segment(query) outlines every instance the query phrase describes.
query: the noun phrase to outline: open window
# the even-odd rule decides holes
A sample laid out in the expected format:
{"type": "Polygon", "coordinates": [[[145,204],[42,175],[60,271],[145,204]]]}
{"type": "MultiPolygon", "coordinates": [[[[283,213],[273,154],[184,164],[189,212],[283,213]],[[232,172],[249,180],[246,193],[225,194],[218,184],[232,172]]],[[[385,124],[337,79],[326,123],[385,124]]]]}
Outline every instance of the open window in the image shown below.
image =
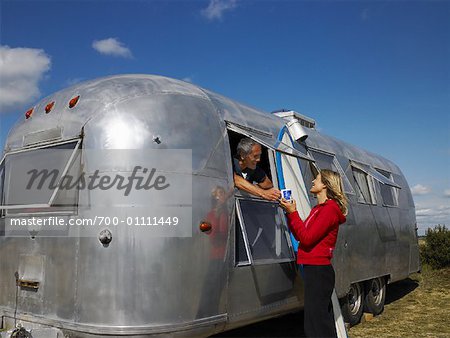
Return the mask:
{"type": "MultiPolygon", "coordinates": [[[[311,157],[305,151],[303,152],[290,146],[282,141],[277,139],[270,133],[227,121],[228,138],[229,140],[231,153],[233,158],[236,156],[237,146],[240,140],[245,137],[249,138],[260,144],[262,150],[261,159],[257,166],[262,169],[263,169],[267,176],[273,183],[274,187],[279,188],[277,180],[277,173],[275,163],[275,153],[277,152],[286,155],[305,160],[312,161],[311,157]]],[[[245,193],[240,192],[238,193],[247,196],[252,196],[245,193]]]]}
{"type": "Polygon", "coordinates": [[[61,212],[65,213],[75,211],[78,204],[78,185],[73,182],[80,177],[81,163],[80,138],[54,145],[37,148],[24,149],[6,154],[1,164],[1,208],[6,215],[16,215],[55,212],[61,212]],[[67,180],[71,177],[71,183],[67,180]]]}
{"type": "Polygon", "coordinates": [[[392,173],[389,172],[381,169],[375,168],[376,171],[385,177],[389,181],[385,181],[383,182],[379,181],[380,187],[380,191],[383,203],[383,205],[388,206],[398,206],[398,200],[399,188],[390,184],[391,182],[395,183],[393,179],[392,173]]]}
{"type": "Polygon", "coordinates": [[[299,159],[299,160],[301,171],[303,175],[303,179],[305,183],[305,188],[308,195],[310,204],[311,204],[313,200],[316,197],[310,191],[311,185],[312,187],[312,182],[315,178],[319,172],[319,168],[317,167],[316,163],[311,160],[301,159],[299,159]]]}
{"type": "MultiPolygon", "coordinates": [[[[235,247],[235,266],[240,266],[288,262],[295,260],[284,214],[277,202],[270,202],[236,189],[235,247]]],[[[232,158],[236,156],[237,146],[240,140],[245,137],[249,137],[261,145],[262,155],[258,165],[272,182],[274,187],[278,188],[278,180],[275,162],[275,152],[280,151],[285,154],[287,153],[302,156],[299,152],[280,141],[276,141],[267,133],[233,125],[229,125],[228,136],[232,158]]]]}
{"type": "Polygon", "coordinates": [[[236,229],[236,249],[235,262],[237,266],[240,266],[253,264],[257,265],[288,262],[293,261],[294,257],[291,245],[288,239],[289,235],[283,212],[277,203],[250,199],[244,199],[238,198],[236,201],[236,212],[237,216],[236,229]]]}
{"type": "Polygon", "coordinates": [[[345,194],[346,193],[354,194],[355,193],[348,179],[339,163],[336,158],[333,154],[327,153],[319,150],[308,148],[313,158],[315,159],[316,163],[320,169],[328,169],[336,172],[340,174],[343,184],[345,194]]]}
{"type": "Polygon", "coordinates": [[[280,140],[276,139],[272,134],[262,131],[254,129],[250,127],[244,126],[234,123],[227,121],[227,126],[228,130],[250,138],[267,148],[283,153],[300,158],[311,159],[308,155],[303,153],[298,150],[291,147],[280,140]]]}
{"type": "MultiPolygon", "coordinates": [[[[268,148],[261,144],[261,148],[262,152],[261,155],[261,159],[257,166],[263,169],[269,179],[273,182],[275,187],[276,181],[276,174],[272,167],[270,163],[272,156],[271,152],[268,148]]],[[[230,130],[228,130],[228,138],[229,140],[232,159],[229,159],[232,161],[237,155],[237,146],[240,140],[246,136],[230,130]]]]}
{"type": "Polygon", "coordinates": [[[356,183],[356,190],[358,198],[358,202],[366,204],[376,204],[374,184],[372,176],[369,175],[367,169],[365,169],[366,166],[352,161],[351,164],[353,176],[356,183]]]}

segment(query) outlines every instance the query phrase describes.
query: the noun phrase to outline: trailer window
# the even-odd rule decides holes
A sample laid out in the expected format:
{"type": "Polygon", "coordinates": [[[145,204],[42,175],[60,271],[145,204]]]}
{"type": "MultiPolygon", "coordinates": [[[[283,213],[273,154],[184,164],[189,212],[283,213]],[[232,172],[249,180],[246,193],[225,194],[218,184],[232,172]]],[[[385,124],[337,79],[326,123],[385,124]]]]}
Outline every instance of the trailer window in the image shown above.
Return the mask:
{"type": "Polygon", "coordinates": [[[309,150],[313,158],[315,159],[316,163],[320,169],[328,169],[339,173],[342,179],[345,192],[353,194],[355,193],[348,179],[339,163],[336,158],[333,154],[329,154],[324,152],[312,149],[309,150]]]}
{"type": "MultiPolygon", "coordinates": [[[[0,163],[0,205],[3,205],[3,194],[4,176],[4,159],[2,159],[2,160],[0,163]]],[[[0,216],[2,216],[4,212],[4,210],[0,210],[0,216]]]]}
{"type": "Polygon", "coordinates": [[[299,160],[302,173],[303,173],[306,190],[308,193],[309,198],[310,202],[314,199],[314,195],[310,192],[310,189],[312,185],[312,182],[315,178],[319,172],[319,170],[314,162],[308,160],[302,159],[299,160]]]}
{"type": "Polygon", "coordinates": [[[373,181],[371,177],[365,172],[356,167],[352,166],[352,171],[356,184],[356,189],[358,198],[358,202],[362,203],[371,204],[376,204],[376,201],[374,197],[373,181]]]}
{"type": "MultiPolygon", "coordinates": [[[[272,175],[272,171],[270,165],[269,155],[268,150],[265,146],[261,145],[261,159],[257,166],[263,170],[275,186],[274,178],[272,175]]],[[[232,162],[237,155],[237,146],[240,140],[246,137],[238,133],[228,130],[228,136],[232,158],[232,162]]],[[[233,165],[233,163],[230,164],[233,165]]]]}
{"type": "Polygon", "coordinates": [[[6,210],[6,214],[18,214],[44,212],[65,211],[72,210],[77,204],[79,190],[75,187],[70,188],[66,185],[61,189],[65,177],[69,175],[75,178],[79,178],[81,156],[79,150],[80,140],[78,140],[49,147],[29,149],[6,154],[4,162],[2,204],[6,210]]]}
{"type": "MultiPolygon", "coordinates": [[[[380,182],[379,183],[380,187],[380,191],[383,203],[383,205],[390,206],[398,206],[398,197],[399,189],[393,186],[380,182]]],[[[386,171],[381,169],[375,168],[377,171],[385,177],[392,181],[393,181],[392,173],[386,171]]]]}
{"type": "Polygon", "coordinates": [[[245,242],[243,233],[243,229],[238,217],[236,217],[235,231],[236,235],[235,246],[235,265],[238,266],[242,266],[249,265],[251,264],[249,256],[249,251],[248,244],[245,242]]]}
{"type": "Polygon", "coordinates": [[[256,200],[244,199],[237,199],[237,211],[242,230],[244,242],[252,264],[264,264],[285,262],[294,260],[292,252],[287,239],[289,235],[287,231],[287,227],[285,223],[283,213],[277,203],[256,200]]]}
{"type": "Polygon", "coordinates": [[[297,149],[293,148],[282,141],[277,139],[270,133],[263,131],[255,129],[251,127],[241,125],[226,120],[228,130],[250,138],[265,147],[289,155],[300,158],[311,159],[308,155],[303,153],[297,149]]]}

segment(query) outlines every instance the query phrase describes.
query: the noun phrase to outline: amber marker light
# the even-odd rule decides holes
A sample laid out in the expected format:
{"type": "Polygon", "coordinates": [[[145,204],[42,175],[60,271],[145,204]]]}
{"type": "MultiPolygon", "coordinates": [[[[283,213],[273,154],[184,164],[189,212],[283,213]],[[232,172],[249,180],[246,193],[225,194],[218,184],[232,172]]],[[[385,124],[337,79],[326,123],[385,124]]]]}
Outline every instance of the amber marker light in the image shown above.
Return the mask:
{"type": "Polygon", "coordinates": [[[199,227],[202,232],[208,232],[212,230],[212,226],[211,223],[204,221],[202,222],[201,222],[199,227]]]}
{"type": "Polygon", "coordinates": [[[78,102],[80,97],[79,95],[77,96],[72,98],[69,102],[69,108],[71,108],[75,107],[75,106],[78,102]]]}
{"type": "Polygon", "coordinates": [[[47,114],[51,111],[54,106],[55,102],[53,100],[52,102],[46,105],[45,109],[45,113],[47,114]]]}
{"type": "Polygon", "coordinates": [[[33,112],[33,109],[35,108],[32,108],[26,112],[25,115],[26,119],[29,119],[31,116],[33,112]]]}

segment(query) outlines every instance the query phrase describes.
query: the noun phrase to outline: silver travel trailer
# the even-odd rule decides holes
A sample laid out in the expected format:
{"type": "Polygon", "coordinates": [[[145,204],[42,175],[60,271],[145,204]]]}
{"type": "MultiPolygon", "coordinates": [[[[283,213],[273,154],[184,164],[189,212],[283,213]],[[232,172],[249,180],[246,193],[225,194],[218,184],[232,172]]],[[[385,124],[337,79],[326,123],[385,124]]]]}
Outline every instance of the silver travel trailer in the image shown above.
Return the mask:
{"type": "MultiPolygon", "coordinates": [[[[140,75],[120,75],[88,81],[58,92],[40,101],[12,129],[7,138],[0,168],[1,215],[0,232],[0,312],[2,337],[9,337],[20,323],[22,335],[31,331],[34,337],[145,337],[149,336],[202,337],[301,309],[303,283],[295,262],[295,244],[288,232],[284,215],[276,203],[268,202],[234,189],[232,159],[239,139],[247,135],[263,145],[261,165],[278,188],[291,188],[302,217],[306,216],[315,202],[309,191],[315,170],[328,167],[341,173],[350,205],[346,223],[341,226],[333,263],[336,271],[336,289],[348,321],[358,321],[363,309],[379,314],[383,308],[386,284],[403,279],[420,269],[414,207],[409,187],[399,168],[384,158],[319,133],[315,128],[315,121],[292,111],[264,113],[188,83],[160,76],[140,75]],[[67,155],[60,164],[64,174],[70,171],[92,175],[98,165],[104,173],[130,174],[132,170],[129,154],[156,154],[156,167],[171,183],[170,192],[134,191],[126,196],[118,189],[86,189],[65,197],[66,205],[57,209],[60,191],[19,199],[15,192],[25,179],[19,169],[24,165],[41,166],[43,161],[39,151],[65,149],[67,155]],[[164,208],[176,214],[182,209],[177,231],[167,235],[152,228],[114,222],[159,216],[164,208]],[[11,226],[14,219],[35,217],[60,217],[66,222],[52,233],[27,223],[20,231],[11,226]],[[91,219],[106,214],[107,222],[87,229],[66,225],[70,219],[91,219]],[[169,156],[171,150],[183,151],[179,155],[169,156]],[[224,199],[217,205],[217,191],[224,199]],[[187,155],[187,162],[177,158],[187,155]]],[[[133,159],[144,160],[137,155],[133,159]]]]}

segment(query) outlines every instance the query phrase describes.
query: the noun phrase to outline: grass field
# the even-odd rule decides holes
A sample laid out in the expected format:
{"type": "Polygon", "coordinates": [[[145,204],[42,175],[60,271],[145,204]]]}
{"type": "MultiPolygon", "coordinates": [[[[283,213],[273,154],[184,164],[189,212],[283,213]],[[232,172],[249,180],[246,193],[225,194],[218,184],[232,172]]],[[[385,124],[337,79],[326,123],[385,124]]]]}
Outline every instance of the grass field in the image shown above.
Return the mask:
{"type": "MultiPolygon", "coordinates": [[[[369,321],[364,322],[349,329],[349,338],[368,338],[403,337],[407,338],[424,337],[450,337],[450,268],[439,270],[433,270],[424,265],[422,273],[413,274],[408,279],[388,285],[385,309],[383,313],[369,321]]],[[[302,311],[251,325],[214,336],[223,338],[262,337],[271,338],[304,337],[302,315],[302,311]]]]}
{"type": "Polygon", "coordinates": [[[425,265],[421,273],[414,274],[408,279],[388,285],[385,308],[383,313],[371,320],[350,328],[349,333],[350,338],[368,337],[450,337],[450,268],[439,270],[433,270],[425,265]]]}

